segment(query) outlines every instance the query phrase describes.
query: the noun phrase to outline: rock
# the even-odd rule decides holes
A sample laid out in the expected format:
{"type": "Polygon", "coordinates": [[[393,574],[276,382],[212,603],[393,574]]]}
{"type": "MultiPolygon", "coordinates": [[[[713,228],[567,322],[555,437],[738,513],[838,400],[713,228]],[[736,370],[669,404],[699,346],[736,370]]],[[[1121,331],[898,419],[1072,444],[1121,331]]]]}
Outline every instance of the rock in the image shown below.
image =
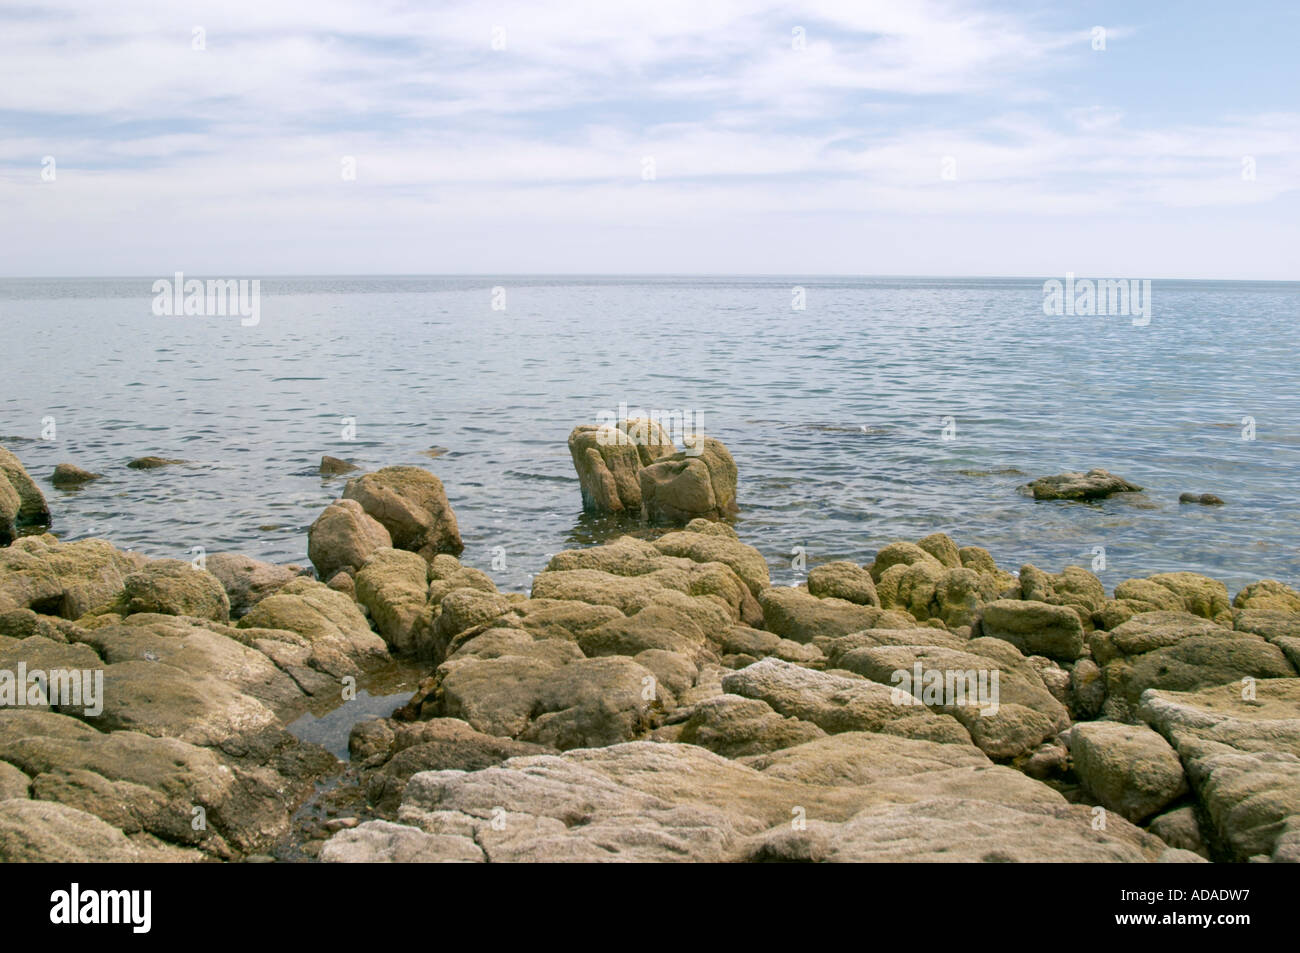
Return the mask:
{"type": "Polygon", "coordinates": [[[999,572],[997,565],[990,553],[982,547],[967,546],[958,549],[961,567],[972,569],[983,574],[995,574],[999,572]]]}
{"type": "Polygon", "coordinates": [[[343,498],[358,501],[366,512],[384,526],[392,537],[392,547],[417,552],[430,562],[440,553],[458,555],[464,548],[454,515],[441,482],[434,474],[417,467],[395,466],[350,479],[345,486],[343,498]]]}
{"type": "Polygon", "coordinates": [[[758,550],[741,542],[736,536],[735,531],[725,524],[700,519],[691,521],[684,530],[667,533],[655,540],[652,546],[664,555],[688,558],[699,563],[717,562],[728,566],[747,585],[754,596],[770,586],[769,569],[766,560],[758,550]]]}
{"type": "Polygon", "coordinates": [[[961,651],[935,646],[887,646],[858,648],[843,654],[837,665],[883,685],[896,686],[894,700],[923,705],[931,711],[953,717],[965,727],[975,745],[996,761],[1024,757],[1069,725],[1068,711],[1047,689],[1035,668],[1012,647],[998,640],[985,638],[970,640],[961,651]],[[917,665],[921,671],[921,683],[916,682],[917,665]]]}
{"type": "Polygon", "coordinates": [[[932,714],[925,707],[897,704],[891,689],[866,679],[808,670],[773,658],[769,658],[723,677],[722,685],[725,692],[763,701],[778,713],[812,723],[829,733],[848,731],[874,731],[948,743],[970,744],[970,736],[952,716],[932,714]]]}
{"type": "Polygon", "coordinates": [[[937,569],[944,565],[933,555],[914,543],[903,541],[894,541],[879,550],[873,562],[868,568],[869,573],[878,584],[884,572],[896,565],[902,564],[908,566],[919,564],[933,565],[937,569]]]}
{"type": "Polygon", "coordinates": [[[333,456],[323,455],[319,467],[319,473],[323,476],[331,476],[344,474],[356,471],[360,468],[349,462],[333,456]]]}
{"type": "Polygon", "coordinates": [[[961,568],[963,564],[961,558],[959,549],[951,538],[946,533],[938,532],[919,540],[917,544],[919,548],[931,554],[946,568],[961,568]]]}
{"type": "Polygon", "coordinates": [[[640,516],[643,501],[639,473],[642,468],[677,451],[669,434],[655,422],[647,420],[626,420],[614,425],[583,425],[575,428],[567,440],[573,463],[579,478],[584,510],[597,513],[628,513],[640,516]]]}
{"type": "Polygon", "coordinates": [[[124,589],[122,601],[123,614],[138,613],[152,613],[189,616],[221,622],[229,621],[230,604],[223,585],[213,574],[182,560],[161,559],[149,562],[143,568],[127,575],[123,582],[124,589]]]}
{"type": "Polygon", "coordinates": [[[185,460],[165,458],[156,456],[145,456],[134,459],[126,465],[130,469],[143,470],[159,468],[167,466],[184,464],[189,462],[185,460]]]}
{"type": "Polygon", "coordinates": [[[1033,601],[997,600],[983,606],[979,616],[979,630],[984,636],[1002,639],[1014,645],[1026,655],[1041,655],[1061,661],[1072,661],[1085,654],[1084,631],[1078,614],[1068,607],[1033,601]]]}
{"type": "Polygon", "coordinates": [[[387,529],[364,511],[360,503],[352,499],[342,499],[331,503],[314,521],[308,532],[308,555],[320,579],[327,580],[343,570],[353,575],[377,549],[392,547],[392,540],[387,529]]]}
{"type": "MultiPolygon", "coordinates": [[[[301,636],[314,652],[327,650],[364,668],[387,658],[388,654],[382,638],[374,633],[351,599],[319,582],[298,577],[258,603],[237,623],[240,629],[286,630],[301,636]]],[[[328,671],[333,667],[324,661],[321,668],[328,671]]],[[[356,674],[345,670],[338,674],[356,674]]]]}
{"type": "Polygon", "coordinates": [[[31,778],[26,774],[8,762],[0,761],[0,801],[8,800],[16,798],[26,798],[30,796],[30,788],[31,778]]]}
{"type": "Polygon", "coordinates": [[[697,438],[700,447],[661,458],[638,472],[644,517],[651,523],[684,524],[696,518],[725,519],[737,511],[736,497],[738,473],[735,462],[724,445],[714,438],[697,438]]]}
{"type": "MultiPolygon", "coordinates": [[[[0,447],[0,482],[6,483],[18,498],[19,502],[17,509],[9,518],[15,525],[50,525],[51,516],[43,494],[14,454],[0,447]]],[[[12,494],[3,494],[10,502],[0,501],[0,517],[12,510],[12,494]]]]}
{"type": "MultiPolygon", "coordinates": [[[[1156,860],[1166,845],[1116,818],[1104,833],[1091,831],[1087,808],[1069,806],[1052,790],[1009,769],[990,766],[982,756],[954,761],[942,745],[891,739],[861,734],[823,739],[763,757],[776,759],[763,770],[729,760],[694,745],[640,742],[512,760],[472,773],[439,771],[417,774],[409,783],[398,820],[429,835],[460,838],[479,845],[489,861],[702,861],[796,859],[861,859],[875,854],[944,859],[952,848],[960,859],[1156,860]],[[791,819],[807,818],[803,829],[792,828],[791,819]]],[[[435,848],[438,859],[454,859],[464,843],[445,843],[435,848]]]]}
{"type": "Polygon", "coordinates": [[[288,834],[293,803],[282,782],[271,782],[269,772],[233,769],[213,752],[169,738],[157,738],[125,730],[104,734],[63,715],[11,711],[0,713],[0,757],[20,766],[31,777],[33,796],[88,812],[127,834],[144,832],[170,842],[198,848],[223,859],[269,847],[288,834]],[[193,824],[195,807],[203,808],[206,824],[197,830],[193,824]]]}
{"type": "Polygon", "coordinates": [[[1208,859],[1208,851],[1203,841],[1194,807],[1187,806],[1175,809],[1151,819],[1147,830],[1159,837],[1172,848],[1191,851],[1208,859]]]}
{"type": "Polygon", "coordinates": [[[415,651],[420,642],[430,640],[433,623],[433,607],[428,604],[428,578],[429,564],[417,553],[381,547],[372,553],[356,575],[355,584],[356,600],[367,608],[376,628],[390,648],[402,652],[415,651]]]}
{"type": "Polygon", "coordinates": [[[1075,771],[1087,788],[1107,810],[1117,812],[1136,824],[1157,813],[1187,792],[1187,783],[1177,754],[1164,738],[1150,728],[1105,721],[1078,723],[1070,732],[1069,748],[1075,771]]]}
{"type": "Polygon", "coordinates": [[[118,550],[105,540],[87,539],[65,544],[48,535],[23,537],[0,551],[0,605],[7,601],[42,613],[75,619],[122,596],[127,575],[144,565],[145,559],[118,550]]]}
{"type": "Polygon", "coordinates": [[[470,837],[427,834],[416,828],[375,819],[336,834],[321,849],[320,860],[326,863],[373,863],[377,862],[408,863],[443,862],[454,863],[481,863],[485,860],[483,852],[470,837]]]}
{"type": "Polygon", "coordinates": [[[65,489],[80,487],[86,483],[102,478],[102,474],[93,473],[68,463],[60,463],[55,468],[51,477],[51,482],[56,488],[65,489]]]}
{"type": "Polygon", "coordinates": [[[17,518],[21,505],[21,500],[17,492],[0,472],[0,546],[7,546],[17,535],[17,518]]]}
{"type": "Polygon", "coordinates": [[[1238,609],[1268,609],[1300,614],[1300,592],[1275,580],[1263,580],[1247,585],[1237,595],[1232,605],[1238,609]]]}
{"type": "Polygon", "coordinates": [[[1172,592],[1181,603],[1180,608],[1195,615],[1212,620],[1229,609],[1230,604],[1226,587],[1222,583],[1199,574],[1188,572],[1175,572],[1153,575],[1147,580],[1172,592]]]}
{"type": "Polygon", "coordinates": [[[242,554],[230,553],[217,553],[206,556],[205,569],[219,580],[229,599],[231,616],[236,619],[242,616],[263,599],[277,591],[298,576],[293,569],[256,560],[242,554]]]}
{"type": "Polygon", "coordinates": [[[96,863],[169,862],[199,860],[202,855],[160,845],[138,845],[120,831],[91,814],[55,802],[23,799],[0,802],[0,860],[11,863],[96,863]]]}
{"type": "Polygon", "coordinates": [[[1143,488],[1114,475],[1103,469],[1095,468],[1084,473],[1070,472],[1036,479],[1021,488],[1037,500],[1086,500],[1101,499],[1120,492],[1140,492],[1143,488]]]}
{"type": "Polygon", "coordinates": [[[764,590],[759,597],[765,627],[776,634],[800,643],[807,643],[818,637],[837,636],[877,627],[915,627],[915,621],[905,613],[856,604],[835,598],[820,599],[801,589],[778,587],[764,590]]]}
{"type": "Polygon", "coordinates": [[[826,732],[813,723],[780,715],[763,701],[725,693],[697,704],[681,730],[680,741],[701,746],[729,758],[760,754],[796,745],[825,736],[826,732]]]}
{"type": "Polygon", "coordinates": [[[1274,861],[1288,855],[1292,835],[1300,820],[1300,678],[1258,680],[1250,697],[1244,697],[1241,684],[1226,684],[1191,693],[1157,690],[1144,692],[1138,712],[1141,718],[1162,734],[1177,751],[1208,822],[1214,849],[1228,858],[1243,862],[1259,855],[1273,855],[1274,861]]]}
{"type": "Polygon", "coordinates": [[[1191,493],[1182,493],[1179,497],[1179,503],[1198,503],[1202,505],[1223,505],[1224,501],[1216,495],[1208,493],[1199,494],[1191,493]]]}
{"type": "Polygon", "coordinates": [[[1094,719],[1101,711],[1106,699],[1106,681],[1100,667],[1091,658],[1081,658],[1070,668],[1069,700],[1068,705],[1073,718],[1094,719]]]}
{"type": "Polygon", "coordinates": [[[393,725],[388,732],[389,737],[376,759],[383,763],[371,773],[366,783],[367,801],[379,811],[390,816],[396,813],[409,778],[422,771],[437,770],[475,771],[500,763],[512,757],[547,753],[548,749],[541,746],[497,737],[477,731],[462,720],[451,718],[436,718],[411,724],[381,721],[363,724],[393,725]]]}
{"type": "Polygon", "coordinates": [[[808,572],[808,593],[819,598],[832,597],[861,605],[880,606],[880,601],[871,573],[851,562],[832,562],[815,567],[808,572]]]}

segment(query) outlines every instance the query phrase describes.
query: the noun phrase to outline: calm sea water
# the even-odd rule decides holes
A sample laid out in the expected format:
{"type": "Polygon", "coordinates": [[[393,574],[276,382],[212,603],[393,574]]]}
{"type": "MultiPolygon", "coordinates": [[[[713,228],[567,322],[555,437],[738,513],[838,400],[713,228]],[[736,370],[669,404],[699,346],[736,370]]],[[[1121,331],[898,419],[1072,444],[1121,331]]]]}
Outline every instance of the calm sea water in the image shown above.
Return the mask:
{"type": "Polygon", "coordinates": [[[242,551],[272,561],[305,561],[307,526],[344,485],[316,474],[325,452],[370,468],[393,464],[424,465],[441,476],[460,521],[467,563],[487,570],[506,588],[523,589],[552,553],[638,529],[635,524],[584,516],[565,440],[572,427],[625,404],[645,410],[689,410],[732,450],[741,474],[738,532],[770,559],[775,582],[792,583],[791,552],[802,546],[809,565],[832,559],[867,561],[881,544],[944,530],[964,544],[984,545],[1006,567],[1091,565],[1097,546],[1106,551],[1105,583],[1174,568],[1207,572],[1235,587],[1263,576],[1300,584],[1300,283],[1154,282],[1151,324],[1134,328],[1129,318],[1044,317],[1042,279],[577,278],[504,276],[464,278],[264,278],[260,325],[244,328],[237,317],[157,317],[151,312],[153,278],[0,280],[0,326],[7,344],[0,390],[0,439],[45,486],[61,537],[104,536],[149,555],[190,558],[192,547],[242,551]],[[1015,492],[1031,476],[1102,466],[1148,487],[1146,493],[1093,505],[1035,502],[1015,492]],[[48,474],[63,460],[107,475],[78,492],[49,487],[48,474]],[[189,465],[137,473],[124,464],[145,453],[184,458],[189,465]],[[1217,509],[1177,503],[1181,491],[1213,492],[1229,502],[1217,509]],[[793,285],[806,287],[806,311],[791,309],[793,285]],[[505,310],[492,310],[495,287],[505,288],[505,310]],[[41,439],[44,418],[54,418],[55,440],[41,439]],[[355,440],[344,440],[344,418],[355,418],[355,440]],[[1256,440],[1242,439],[1246,417],[1253,418],[1256,440]]]}

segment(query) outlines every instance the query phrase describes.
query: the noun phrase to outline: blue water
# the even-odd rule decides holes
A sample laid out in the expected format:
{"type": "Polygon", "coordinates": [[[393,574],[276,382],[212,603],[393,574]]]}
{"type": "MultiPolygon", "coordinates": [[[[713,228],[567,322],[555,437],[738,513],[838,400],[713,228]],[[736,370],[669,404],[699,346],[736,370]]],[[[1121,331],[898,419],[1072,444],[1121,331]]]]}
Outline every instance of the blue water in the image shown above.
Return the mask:
{"type": "Polygon", "coordinates": [[[315,474],[323,452],[372,468],[393,464],[425,465],[443,478],[466,543],[464,560],[518,590],[552,553],[637,528],[584,516],[566,445],[570,428],[620,406],[690,410],[731,449],[741,472],[739,533],[769,558],[776,582],[795,582],[790,551],[803,546],[810,565],[833,558],[866,561],[885,542],[946,530],[961,544],[984,545],[1005,567],[1091,565],[1095,546],[1106,549],[1105,583],[1176,568],[1207,572],[1235,587],[1263,576],[1300,584],[1300,283],[1154,281],[1151,324],[1134,328],[1129,318],[1044,317],[1042,279],[579,278],[506,276],[463,278],[264,278],[260,325],[244,328],[237,317],[155,317],[150,279],[0,280],[0,328],[8,345],[0,392],[0,436],[41,482],[63,460],[109,477],[70,494],[45,486],[61,536],[103,535],[149,555],[188,558],[192,547],[240,551],[275,561],[305,561],[307,526],[343,485],[315,474]],[[1015,489],[1032,476],[1103,466],[1147,487],[1146,493],[1093,505],[1032,502],[1015,489]],[[123,464],[144,453],[184,458],[192,465],[137,473],[123,464]],[[1213,492],[1229,502],[1218,509],[1178,504],[1181,491],[1213,492]],[[807,288],[807,310],[791,310],[793,285],[807,288]],[[493,287],[506,289],[506,310],[491,309],[493,287]],[[343,417],[356,417],[356,440],[343,440],[343,417]],[[1255,419],[1256,440],[1242,440],[1244,417],[1255,419]],[[55,440],[40,439],[46,417],[55,418],[55,440]],[[955,424],[955,440],[942,440],[946,417],[955,424]],[[506,569],[491,566],[500,546],[506,569]]]}

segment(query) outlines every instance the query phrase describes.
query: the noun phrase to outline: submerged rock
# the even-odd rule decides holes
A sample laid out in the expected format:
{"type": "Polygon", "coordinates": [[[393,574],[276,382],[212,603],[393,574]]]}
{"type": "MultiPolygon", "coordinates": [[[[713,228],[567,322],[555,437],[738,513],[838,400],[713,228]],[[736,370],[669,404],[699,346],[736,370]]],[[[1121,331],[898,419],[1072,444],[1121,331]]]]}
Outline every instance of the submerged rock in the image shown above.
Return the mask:
{"type": "Polygon", "coordinates": [[[1143,488],[1114,475],[1103,469],[1095,468],[1084,473],[1070,472],[1039,478],[1023,486],[1022,489],[1036,500],[1091,500],[1104,498],[1116,493],[1129,492],[1140,492],[1143,488]]]}
{"type": "Polygon", "coordinates": [[[1192,503],[1204,505],[1224,505],[1224,500],[1213,494],[1207,493],[1198,494],[1192,493],[1182,493],[1179,497],[1179,503],[1192,503]]]}
{"type": "Polygon", "coordinates": [[[184,464],[189,462],[181,459],[166,458],[155,456],[145,456],[134,459],[127,464],[128,468],[139,470],[155,469],[167,466],[184,464]]]}
{"type": "Polygon", "coordinates": [[[56,487],[62,489],[76,488],[92,481],[102,478],[102,474],[94,473],[68,463],[60,463],[55,468],[51,477],[51,483],[56,487]]]}
{"type": "Polygon", "coordinates": [[[319,473],[323,476],[339,475],[356,471],[360,468],[352,463],[333,456],[323,455],[319,467],[319,473]]]}

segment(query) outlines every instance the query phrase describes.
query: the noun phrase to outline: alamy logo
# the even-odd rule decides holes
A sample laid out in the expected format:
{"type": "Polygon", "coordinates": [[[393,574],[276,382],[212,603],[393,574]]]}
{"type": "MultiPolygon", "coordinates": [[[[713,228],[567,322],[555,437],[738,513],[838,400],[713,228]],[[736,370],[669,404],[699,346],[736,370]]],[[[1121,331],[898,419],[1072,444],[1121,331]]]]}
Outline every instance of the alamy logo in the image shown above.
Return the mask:
{"type": "Polygon", "coordinates": [[[130,924],[136,934],[148,933],[151,928],[151,890],[81,890],[79,884],[74,881],[68,890],[54,891],[51,895],[50,923],[59,925],[95,924],[130,924]]]}
{"type": "Polygon", "coordinates": [[[103,670],[71,670],[55,669],[48,672],[37,669],[28,670],[25,662],[19,662],[16,671],[0,670],[0,708],[20,706],[35,707],[52,706],[61,709],[82,708],[85,716],[96,717],[103,712],[103,670]]]}
{"type": "Polygon", "coordinates": [[[652,409],[647,413],[637,409],[629,410],[627,402],[621,402],[616,412],[601,411],[596,416],[600,429],[596,438],[599,445],[655,445],[659,443],[661,430],[670,442],[680,438],[687,456],[699,456],[703,451],[703,433],[700,413],[689,409],[671,410],[652,409]],[[620,426],[626,420],[626,427],[620,426]]]}
{"type": "Polygon", "coordinates": [[[1131,316],[1133,326],[1144,326],[1149,324],[1152,312],[1151,279],[1076,279],[1074,273],[1067,271],[1065,281],[1050,279],[1043,284],[1043,313],[1049,316],[1131,316]]]}
{"type": "Polygon", "coordinates": [[[217,316],[240,315],[242,327],[256,326],[260,321],[260,279],[210,279],[205,282],[198,279],[186,280],[182,272],[176,272],[173,279],[160,279],[154,282],[152,288],[155,297],[152,303],[153,314],[157,316],[217,316]]]}
{"type": "Polygon", "coordinates": [[[891,702],[896,705],[921,705],[943,707],[978,707],[981,717],[995,715],[999,709],[999,690],[1000,674],[999,670],[954,670],[926,669],[917,661],[911,671],[899,669],[892,672],[890,682],[896,686],[891,691],[891,702]]]}

